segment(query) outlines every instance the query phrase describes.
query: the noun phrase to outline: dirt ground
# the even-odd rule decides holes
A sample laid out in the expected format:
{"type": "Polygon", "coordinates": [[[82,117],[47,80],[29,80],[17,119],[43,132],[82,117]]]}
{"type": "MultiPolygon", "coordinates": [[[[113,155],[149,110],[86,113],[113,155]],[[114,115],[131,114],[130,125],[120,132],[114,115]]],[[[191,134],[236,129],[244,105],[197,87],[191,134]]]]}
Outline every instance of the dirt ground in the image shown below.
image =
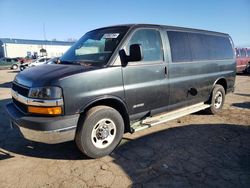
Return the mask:
{"type": "Polygon", "coordinates": [[[77,187],[165,187],[224,187],[228,188],[233,187],[250,187],[250,76],[244,75],[238,75],[236,81],[236,89],[234,94],[227,95],[226,102],[223,110],[220,114],[213,116],[200,113],[193,114],[143,131],[132,134],[126,134],[121,145],[109,156],[98,159],[86,159],[78,150],[73,141],[61,144],[49,145],[27,141],[20,135],[18,131],[12,131],[9,126],[9,121],[4,109],[5,104],[10,102],[10,84],[17,72],[9,70],[0,70],[0,187],[77,187]]]}

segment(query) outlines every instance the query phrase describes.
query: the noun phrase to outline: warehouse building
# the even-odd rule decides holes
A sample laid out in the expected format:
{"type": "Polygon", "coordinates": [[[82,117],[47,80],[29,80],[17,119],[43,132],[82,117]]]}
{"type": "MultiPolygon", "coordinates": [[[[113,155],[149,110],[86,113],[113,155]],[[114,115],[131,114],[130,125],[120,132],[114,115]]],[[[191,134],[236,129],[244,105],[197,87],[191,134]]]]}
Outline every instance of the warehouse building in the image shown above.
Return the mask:
{"type": "Polygon", "coordinates": [[[0,58],[3,57],[10,57],[8,58],[20,57],[45,56],[52,57],[57,56],[61,56],[69,47],[73,45],[73,42],[57,41],[37,40],[20,39],[0,38],[0,58]]]}

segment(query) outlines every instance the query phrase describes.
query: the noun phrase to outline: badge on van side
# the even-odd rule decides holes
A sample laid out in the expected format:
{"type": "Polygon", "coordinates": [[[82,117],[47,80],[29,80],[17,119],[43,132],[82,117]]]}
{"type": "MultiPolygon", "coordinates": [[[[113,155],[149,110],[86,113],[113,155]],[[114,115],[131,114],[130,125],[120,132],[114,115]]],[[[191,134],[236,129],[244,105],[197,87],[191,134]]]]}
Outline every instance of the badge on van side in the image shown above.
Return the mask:
{"type": "Polygon", "coordinates": [[[132,107],[134,108],[143,107],[144,105],[144,103],[139,103],[141,104],[137,104],[132,107]]]}

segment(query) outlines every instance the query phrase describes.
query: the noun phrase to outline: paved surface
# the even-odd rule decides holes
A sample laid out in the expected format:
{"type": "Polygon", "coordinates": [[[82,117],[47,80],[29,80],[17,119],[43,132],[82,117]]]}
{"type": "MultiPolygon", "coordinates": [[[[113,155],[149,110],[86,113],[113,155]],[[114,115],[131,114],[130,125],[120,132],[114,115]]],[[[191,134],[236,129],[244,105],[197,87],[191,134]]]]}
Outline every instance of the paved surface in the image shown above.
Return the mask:
{"type": "Polygon", "coordinates": [[[77,149],[73,142],[69,142],[62,144],[52,145],[48,145],[31,142],[26,140],[20,135],[18,131],[11,131],[8,125],[8,119],[4,111],[4,105],[10,101],[10,81],[12,81],[16,73],[12,71],[0,70],[0,187],[97,187],[186,187],[224,187],[228,188],[233,187],[250,187],[250,76],[237,76],[236,93],[228,95],[224,109],[220,114],[213,116],[198,113],[184,117],[174,121],[136,133],[132,135],[128,134],[124,135],[123,143],[109,156],[94,160],[84,158],[77,149]]]}

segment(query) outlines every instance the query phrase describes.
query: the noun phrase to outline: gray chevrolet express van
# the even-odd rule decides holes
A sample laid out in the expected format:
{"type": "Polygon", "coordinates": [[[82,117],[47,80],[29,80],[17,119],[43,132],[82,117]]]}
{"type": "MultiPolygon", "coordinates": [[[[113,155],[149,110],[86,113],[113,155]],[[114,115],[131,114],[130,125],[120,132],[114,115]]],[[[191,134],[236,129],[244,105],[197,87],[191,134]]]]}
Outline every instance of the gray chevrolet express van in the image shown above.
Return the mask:
{"type": "Polygon", "coordinates": [[[159,25],[137,24],[113,26],[97,29],[87,33],[66,52],[56,64],[38,66],[24,71],[18,74],[13,81],[11,90],[13,102],[7,104],[6,108],[11,120],[11,125],[19,128],[23,135],[30,140],[51,144],[74,140],[81,151],[86,155],[93,158],[97,158],[111,153],[119,143],[125,132],[133,132],[159,124],[204,109],[211,114],[215,114],[221,110],[225,99],[225,94],[233,91],[234,87],[236,71],[236,63],[232,40],[228,34],[192,29],[159,25]]]}

